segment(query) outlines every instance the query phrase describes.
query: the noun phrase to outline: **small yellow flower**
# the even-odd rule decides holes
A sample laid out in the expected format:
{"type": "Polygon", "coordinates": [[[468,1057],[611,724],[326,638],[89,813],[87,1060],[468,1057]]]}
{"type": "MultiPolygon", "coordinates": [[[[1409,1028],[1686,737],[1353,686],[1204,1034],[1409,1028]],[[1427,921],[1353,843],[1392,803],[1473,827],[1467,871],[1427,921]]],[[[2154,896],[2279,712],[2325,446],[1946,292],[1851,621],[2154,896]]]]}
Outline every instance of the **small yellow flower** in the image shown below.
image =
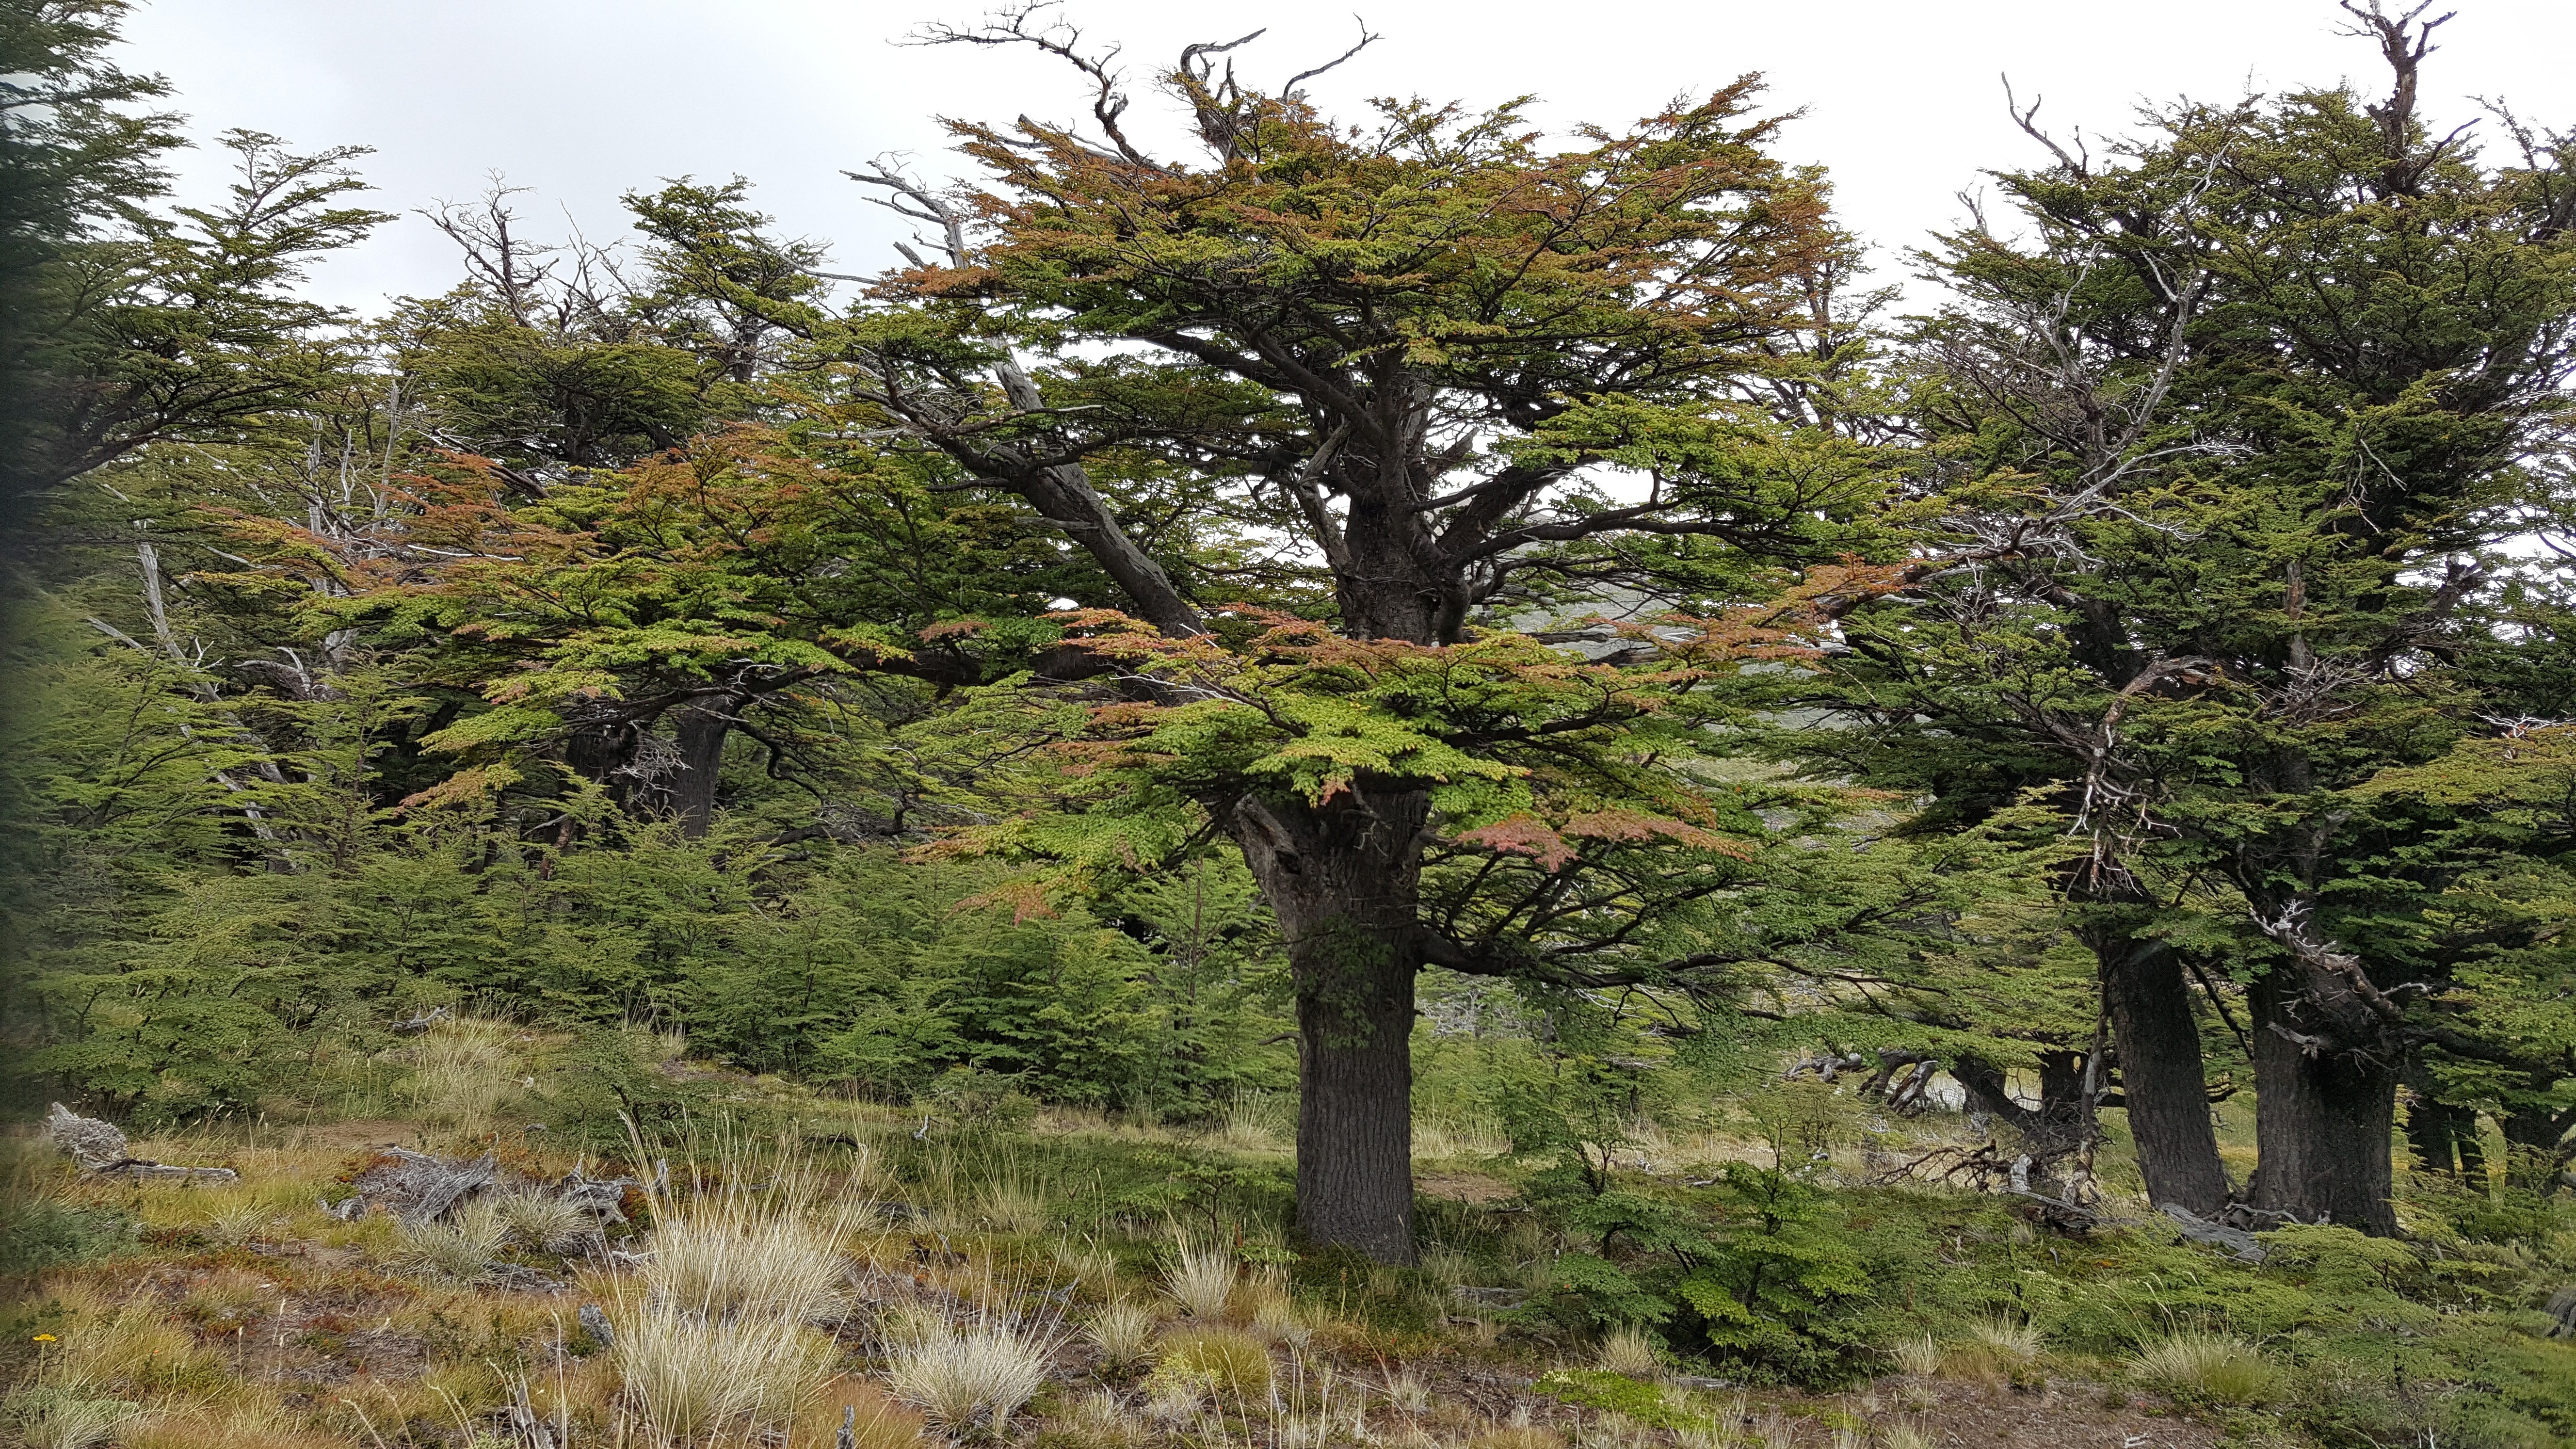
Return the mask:
{"type": "Polygon", "coordinates": [[[55,1335],[47,1333],[40,1333],[33,1336],[33,1342],[46,1343],[58,1341],[55,1335]]]}

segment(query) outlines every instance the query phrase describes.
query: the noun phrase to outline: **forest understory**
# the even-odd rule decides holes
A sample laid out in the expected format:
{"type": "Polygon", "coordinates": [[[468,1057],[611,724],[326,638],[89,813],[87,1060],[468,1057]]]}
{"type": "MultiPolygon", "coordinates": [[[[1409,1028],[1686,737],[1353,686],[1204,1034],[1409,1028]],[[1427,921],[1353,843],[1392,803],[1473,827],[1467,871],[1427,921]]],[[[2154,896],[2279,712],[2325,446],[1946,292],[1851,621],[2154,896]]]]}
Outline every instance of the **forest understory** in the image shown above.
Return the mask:
{"type": "Polygon", "coordinates": [[[1636,1235],[1603,1244],[1486,1123],[1428,1118],[1416,1141],[1423,1264],[1402,1269],[1294,1246],[1281,1104],[1252,1092],[1195,1121],[1159,1124],[1002,1096],[958,1097],[926,1110],[851,1102],[688,1060],[679,1037],[623,1033],[638,1069],[669,1084],[629,1142],[619,1121],[586,1130],[567,1037],[466,1018],[370,1056],[318,1051],[311,1097],[275,1097],[254,1115],[128,1143],[132,1157],[239,1174],[219,1183],[85,1173],[41,1136],[11,1137],[10,1247],[43,1271],[10,1312],[8,1408],[34,1449],[289,1449],[293,1446],[910,1445],[948,1441],[1090,1449],[1459,1445],[1490,1449],[1928,1446],[2546,1445],[2576,1437],[2576,1353],[2563,1289],[2576,1281],[2576,1230],[2553,1208],[2514,1218],[2451,1183],[2408,1185],[2404,1244],[2318,1226],[2263,1233],[2260,1264],[2185,1240],[2147,1208],[2112,1131],[2099,1224],[2070,1236],[2007,1196],[1917,1180],[1888,1167],[1993,1140],[1956,1112],[1900,1120],[1813,1080],[1683,1133],[1629,1123],[1613,1190],[1669,1204],[1730,1251],[1798,1273],[1831,1262],[1859,1277],[1803,1330],[1836,1333],[1849,1353],[1806,1386],[1678,1356],[1600,1297],[1597,1261],[1652,1282],[1656,1244],[1636,1235]],[[1713,1181],[1785,1165],[1804,1206],[1769,1223],[1713,1181]],[[474,1183],[434,1210],[386,1172],[398,1149],[438,1159],[474,1183]]]}

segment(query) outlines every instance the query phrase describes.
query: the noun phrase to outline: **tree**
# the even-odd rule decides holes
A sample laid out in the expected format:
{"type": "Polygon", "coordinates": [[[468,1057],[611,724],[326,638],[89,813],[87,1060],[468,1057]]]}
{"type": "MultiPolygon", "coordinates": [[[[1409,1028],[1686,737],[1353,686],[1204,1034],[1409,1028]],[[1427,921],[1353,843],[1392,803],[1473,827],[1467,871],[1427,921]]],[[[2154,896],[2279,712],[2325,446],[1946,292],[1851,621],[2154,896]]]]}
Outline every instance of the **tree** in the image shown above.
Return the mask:
{"type": "MultiPolygon", "coordinates": [[[[1831,425],[1852,245],[1827,221],[1823,181],[1766,155],[1775,122],[1750,118],[1752,79],[1562,152],[1543,151],[1519,112],[1393,103],[1359,133],[1317,115],[1291,84],[1274,96],[1241,85],[1219,46],[1192,46],[1159,88],[1189,109],[1197,153],[1187,162],[1151,157],[1121,126],[1130,99],[1108,62],[1024,9],[948,41],[1034,45],[1073,64],[1092,86],[1094,138],[1039,123],[955,128],[996,189],[943,192],[883,167],[855,174],[931,234],[848,318],[774,305],[888,438],[1026,503],[1095,560],[1103,587],[1063,622],[1092,634],[1090,676],[1128,696],[1085,718],[1105,773],[1144,792],[1115,827],[1050,845],[1086,862],[1154,859],[1217,836],[1239,848],[1280,924],[1294,972],[1301,1034],[1300,1223],[1310,1238],[1399,1261],[1412,1256],[1406,1065],[1415,973],[1428,962],[1493,974],[1641,980],[1691,956],[1646,901],[1700,910],[1742,874],[1758,790],[1705,794],[1676,761],[1692,747],[1688,711],[1657,712],[1782,637],[1774,625],[1825,585],[1756,620],[1710,609],[1711,589],[1774,561],[1827,565],[1860,547],[1884,460],[1831,425]],[[1508,623],[1621,586],[1707,616],[1632,638],[1624,663],[1584,666],[1508,623]]],[[[1862,570],[1829,570],[1832,585],[1865,588],[1862,570]]]]}
{"type": "Polygon", "coordinates": [[[2410,921],[2453,869],[2426,848],[2425,823],[2353,795],[2382,770],[2420,766],[2485,730],[2473,662],[2511,646],[2498,603],[2514,570],[2499,548],[2551,507],[2535,488],[2536,463],[2562,447],[2576,294],[2570,291],[2566,144],[2508,123],[2520,157],[2500,168],[2425,130],[2412,109],[2430,25],[2351,7],[2396,73],[2391,97],[2375,106],[2341,90],[2164,111],[2108,164],[2052,144],[2054,165],[1997,177],[2030,231],[2023,242],[1980,228],[1946,240],[1936,262],[1964,302],[1923,331],[1919,418],[1953,461],[1946,496],[1955,565],[1851,616],[1834,688],[1813,698],[1859,727],[1818,733],[1813,752],[1939,799],[1924,828],[1971,818],[2041,781],[2062,787],[2089,851],[2067,884],[2078,925],[2099,951],[2131,1123],[2155,1198],[2209,1210],[2228,1193],[2208,1137],[2190,975],[2229,977],[2246,990],[2263,1162],[2249,1195],[2259,1210],[2394,1231],[2388,1150],[2395,1090],[2408,1060],[2429,1045],[2476,1053],[2468,994],[2410,921]]]}

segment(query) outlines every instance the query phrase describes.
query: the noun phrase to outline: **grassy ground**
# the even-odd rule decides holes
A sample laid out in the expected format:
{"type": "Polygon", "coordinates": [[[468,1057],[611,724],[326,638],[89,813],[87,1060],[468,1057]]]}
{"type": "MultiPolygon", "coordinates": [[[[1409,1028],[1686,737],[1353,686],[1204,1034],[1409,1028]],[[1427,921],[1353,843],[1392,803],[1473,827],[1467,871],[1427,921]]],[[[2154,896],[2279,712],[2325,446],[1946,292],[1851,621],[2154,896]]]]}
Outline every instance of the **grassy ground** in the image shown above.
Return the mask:
{"type": "MultiPolygon", "coordinates": [[[[133,1145],[139,1156],[236,1168],[226,1187],[84,1182],[29,1138],[13,1144],[8,1234],[22,1264],[4,1348],[9,1432],[40,1449],[276,1449],[328,1445],[830,1445],[844,1425],[865,1449],[956,1441],[1079,1449],[1363,1445],[1484,1449],[2280,1444],[2576,1444],[2576,1351],[2538,1307],[2576,1276],[2576,1240],[2545,1206],[2410,1190],[2405,1244],[2324,1228],[2283,1232],[2261,1268],[2180,1243],[2144,1215],[2076,1239],[2047,1234],[1988,1193],[1869,1183],[1890,1162],[1967,1136],[1962,1122],[1831,1124],[1838,1098],[1808,1098],[1809,1180],[1826,1184],[1814,1232],[1867,1278],[1839,1320],[1861,1367],[1829,1391],[1775,1387],[1600,1316],[1566,1271],[1586,1254],[1645,1271],[1635,1240],[1598,1241],[1539,1171],[1474,1122],[1430,1120],[1418,1135],[1424,1266],[1392,1270],[1291,1249],[1286,1103],[1249,1092],[1183,1128],[1039,1110],[999,1092],[910,1109],[847,1103],[685,1062],[681,1043],[629,1033],[606,1047],[470,1020],[374,1059],[317,1060],[306,1106],[133,1145]],[[433,1229],[325,1213],[384,1145],[498,1158],[514,1190],[433,1229]],[[649,1177],[654,1158],[671,1163],[669,1191],[630,1196],[634,1221],[593,1242],[547,1210],[542,1186],[577,1166],[649,1177]],[[587,1304],[614,1326],[610,1345],[582,1325],[587,1304]]],[[[1724,1162],[1770,1162],[1781,1130],[1632,1131],[1615,1190],[1698,1213],[1724,1162]]],[[[2223,1129],[2241,1152],[2251,1108],[2231,1103],[2223,1129]]]]}

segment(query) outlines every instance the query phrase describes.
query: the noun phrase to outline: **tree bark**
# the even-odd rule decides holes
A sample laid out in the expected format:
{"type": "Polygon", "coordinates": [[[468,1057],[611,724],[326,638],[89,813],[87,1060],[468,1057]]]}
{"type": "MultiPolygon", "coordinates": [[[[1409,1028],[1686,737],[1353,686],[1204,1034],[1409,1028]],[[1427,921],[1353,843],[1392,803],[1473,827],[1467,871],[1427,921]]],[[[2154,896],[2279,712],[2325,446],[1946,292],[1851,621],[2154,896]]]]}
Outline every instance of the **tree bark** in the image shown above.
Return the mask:
{"type": "Polygon", "coordinates": [[[725,742],[730,729],[731,701],[713,701],[706,707],[687,706],[673,712],[678,760],[667,786],[670,806],[684,836],[693,840],[704,836],[712,821],[725,742]]]}
{"type": "Polygon", "coordinates": [[[2257,981],[2254,991],[2253,1061],[2257,1091],[2257,1130],[2260,1160],[2250,1194],[2255,1208],[2285,1213],[2303,1221],[2330,1221],[2381,1236],[2395,1236],[2392,1145],[2399,1065],[2363,1051],[2337,1049],[2298,1008],[2303,999],[2296,983],[2274,970],[2257,981]]]}
{"type": "Polygon", "coordinates": [[[1295,801],[1245,800],[1233,810],[1229,826],[1280,922],[1292,971],[1299,1025],[1301,1094],[1297,1135],[1297,1225],[1310,1244],[1350,1248],[1383,1263],[1415,1263],[1410,1145],[1410,1035],[1414,1010],[1414,978],[1421,961],[1416,912],[1427,795],[1412,791],[1345,794],[1319,808],[1295,801]]]}
{"type": "Polygon", "coordinates": [[[2231,1190],[2218,1155],[2211,1123],[2199,1034],[2178,953],[2166,942],[2105,933],[2092,941],[2101,965],[2129,1124],[2150,1199],[2155,1205],[2176,1204],[2204,1216],[2214,1215],[2227,1204],[2231,1190]]]}

